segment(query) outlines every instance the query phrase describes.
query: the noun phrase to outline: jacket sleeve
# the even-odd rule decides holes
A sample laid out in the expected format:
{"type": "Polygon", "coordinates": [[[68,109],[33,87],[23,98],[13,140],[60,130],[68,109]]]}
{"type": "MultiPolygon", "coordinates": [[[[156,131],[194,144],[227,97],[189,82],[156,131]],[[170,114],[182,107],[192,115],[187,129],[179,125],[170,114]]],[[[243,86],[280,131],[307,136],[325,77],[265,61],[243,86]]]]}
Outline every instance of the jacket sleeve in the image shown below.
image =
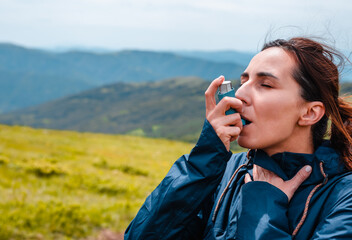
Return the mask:
{"type": "Polygon", "coordinates": [[[148,197],[134,219],[127,228],[125,234],[125,239],[131,239],[135,240],[140,239],[199,239],[202,237],[199,230],[205,228],[203,218],[208,218],[209,211],[199,211],[205,206],[211,207],[210,202],[215,191],[222,178],[226,165],[232,154],[228,152],[223,144],[208,121],[206,120],[198,142],[189,155],[184,155],[175,162],[166,176],[159,185],[148,197]]]}
{"type": "Polygon", "coordinates": [[[266,182],[260,181],[254,181],[244,184],[242,187],[240,197],[240,205],[237,232],[237,239],[244,240],[264,240],[268,239],[277,240],[281,240],[292,239],[291,235],[289,232],[289,225],[287,216],[288,204],[288,198],[281,190],[266,182]]]}
{"type": "MultiPolygon", "coordinates": [[[[244,240],[262,240],[266,239],[279,240],[285,240],[292,239],[287,216],[288,204],[288,198],[283,192],[274,186],[266,182],[254,181],[242,185],[240,200],[241,206],[239,213],[237,233],[237,239],[244,240]]],[[[310,216],[318,219],[314,228],[303,225],[297,236],[297,239],[325,240],[346,239],[352,239],[352,197],[351,184],[352,176],[349,181],[343,181],[333,187],[333,191],[329,193],[329,198],[320,212],[319,216],[310,216]]]]}
{"type": "Polygon", "coordinates": [[[333,198],[325,205],[332,206],[328,209],[322,209],[323,212],[327,211],[324,215],[323,219],[317,226],[313,236],[311,239],[318,240],[316,239],[323,240],[348,239],[352,239],[352,194],[351,187],[352,175],[350,175],[334,187],[334,191],[330,193],[330,198],[333,198]]]}

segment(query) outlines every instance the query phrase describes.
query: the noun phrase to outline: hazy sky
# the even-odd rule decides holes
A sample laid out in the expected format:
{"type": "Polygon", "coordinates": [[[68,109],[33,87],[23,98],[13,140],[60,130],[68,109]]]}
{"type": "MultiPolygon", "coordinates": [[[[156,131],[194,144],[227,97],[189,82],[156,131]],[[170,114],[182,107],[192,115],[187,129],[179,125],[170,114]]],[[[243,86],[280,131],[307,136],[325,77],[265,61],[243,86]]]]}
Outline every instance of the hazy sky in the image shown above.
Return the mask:
{"type": "Polygon", "coordinates": [[[0,42],[11,42],[31,47],[51,48],[77,46],[116,49],[187,50],[214,50],[233,49],[245,51],[256,51],[262,44],[268,32],[275,38],[296,35],[315,35],[326,38],[330,42],[335,41],[338,48],[348,50],[352,50],[352,0],[297,0],[293,1],[273,0],[168,0],[29,0],[0,0],[0,42]]]}

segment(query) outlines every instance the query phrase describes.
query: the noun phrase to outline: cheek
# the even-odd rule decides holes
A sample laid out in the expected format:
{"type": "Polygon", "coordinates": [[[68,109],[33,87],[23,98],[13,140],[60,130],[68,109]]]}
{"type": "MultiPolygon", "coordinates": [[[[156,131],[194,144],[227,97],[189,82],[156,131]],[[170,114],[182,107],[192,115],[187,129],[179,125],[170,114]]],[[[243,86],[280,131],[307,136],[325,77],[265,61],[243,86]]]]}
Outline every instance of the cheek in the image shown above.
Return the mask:
{"type": "Polygon", "coordinates": [[[289,97],[289,95],[276,96],[273,100],[268,98],[264,100],[257,103],[254,107],[259,120],[264,123],[275,123],[276,126],[280,125],[284,125],[291,124],[297,120],[299,115],[299,111],[297,102],[293,96],[289,97]]]}
{"type": "Polygon", "coordinates": [[[256,122],[251,129],[247,131],[238,138],[238,144],[245,148],[265,148],[269,146],[277,143],[283,141],[291,136],[297,123],[298,117],[296,109],[297,109],[297,103],[278,101],[274,103],[269,103],[261,105],[256,106],[261,111],[256,111],[256,122]]]}
{"type": "Polygon", "coordinates": [[[276,141],[290,137],[294,130],[297,125],[297,122],[299,118],[299,110],[297,102],[287,96],[286,97],[276,98],[272,101],[267,101],[271,99],[267,99],[256,106],[255,105],[258,123],[256,125],[256,137],[258,142],[265,141],[276,141]]]}

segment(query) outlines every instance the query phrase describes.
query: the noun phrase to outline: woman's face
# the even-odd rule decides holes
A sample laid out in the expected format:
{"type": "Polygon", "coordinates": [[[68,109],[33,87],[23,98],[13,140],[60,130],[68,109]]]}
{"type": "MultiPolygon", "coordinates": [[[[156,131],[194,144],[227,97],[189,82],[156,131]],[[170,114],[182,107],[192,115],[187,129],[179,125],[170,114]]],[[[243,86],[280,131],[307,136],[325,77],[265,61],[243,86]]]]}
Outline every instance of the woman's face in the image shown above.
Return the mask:
{"type": "Polygon", "coordinates": [[[254,149],[262,149],[270,155],[278,152],[289,151],[295,143],[299,134],[299,127],[297,123],[302,112],[301,107],[304,101],[300,95],[300,87],[292,76],[293,71],[296,66],[294,58],[282,49],[277,47],[272,47],[259,53],[253,58],[241,77],[242,86],[236,91],[236,97],[244,102],[241,116],[252,123],[246,124],[238,138],[238,144],[243,147],[254,149]]]}

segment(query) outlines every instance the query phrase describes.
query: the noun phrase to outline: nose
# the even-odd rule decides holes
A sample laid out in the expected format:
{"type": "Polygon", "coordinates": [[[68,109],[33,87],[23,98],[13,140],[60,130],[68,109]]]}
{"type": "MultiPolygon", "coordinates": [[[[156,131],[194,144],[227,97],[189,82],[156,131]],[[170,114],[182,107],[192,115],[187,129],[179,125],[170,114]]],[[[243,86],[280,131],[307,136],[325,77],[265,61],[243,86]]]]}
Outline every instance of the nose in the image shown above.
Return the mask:
{"type": "Polygon", "coordinates": [[[249,87],[248,82],[246,82],[239,87],[235,93],[236,98],[242,101],[244,105],[249,105],[250,103],[250,91],[249,87]]]}

